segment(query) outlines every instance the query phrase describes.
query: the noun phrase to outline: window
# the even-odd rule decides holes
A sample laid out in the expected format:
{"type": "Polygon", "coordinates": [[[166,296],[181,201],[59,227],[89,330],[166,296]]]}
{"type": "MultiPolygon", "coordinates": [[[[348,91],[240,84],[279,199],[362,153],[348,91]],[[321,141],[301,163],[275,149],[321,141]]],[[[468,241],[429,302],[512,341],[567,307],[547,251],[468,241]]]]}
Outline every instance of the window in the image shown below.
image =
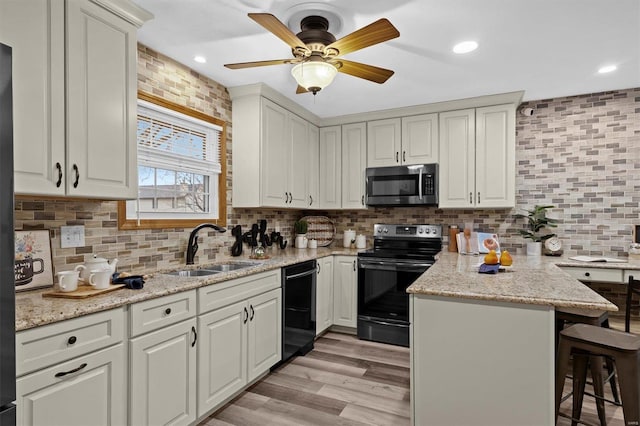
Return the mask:
{"type": "Polygon", "coordinates": [[[226,211],[225,122],[198,112],[144,93],[139,93],[137,128],[138,172],[138,199],[119,203],[119,229],[188,227],[204,222],[210,222],[225,225],[226,211]]]}

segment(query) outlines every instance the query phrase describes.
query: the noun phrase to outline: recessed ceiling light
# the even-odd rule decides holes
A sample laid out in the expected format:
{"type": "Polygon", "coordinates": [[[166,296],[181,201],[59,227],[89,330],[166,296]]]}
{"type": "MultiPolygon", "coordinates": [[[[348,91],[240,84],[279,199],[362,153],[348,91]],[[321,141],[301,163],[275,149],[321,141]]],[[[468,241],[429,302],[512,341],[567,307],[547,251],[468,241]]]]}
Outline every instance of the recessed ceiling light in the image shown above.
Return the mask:
{"type": "Polygon", "coordinates": [[[459,54],[469,53],[469,52],[473,51],[478,48],[478,43],[474,41],[465,41],[455,45],[453,48],[453,52],[459,54]]]}
{"type": "Polygon", "coordinates": [[[195,62],[202,63],[206,63],[207,61],[205,57],[203,56],[195,56],[194,59],[195,62]]]}
{"type": "Polygon", "coordinates": [[[614,65],[608,65],[602,67],[597,71],[600,73],[608,73],[616,70],[618,66],[614,65]]]}

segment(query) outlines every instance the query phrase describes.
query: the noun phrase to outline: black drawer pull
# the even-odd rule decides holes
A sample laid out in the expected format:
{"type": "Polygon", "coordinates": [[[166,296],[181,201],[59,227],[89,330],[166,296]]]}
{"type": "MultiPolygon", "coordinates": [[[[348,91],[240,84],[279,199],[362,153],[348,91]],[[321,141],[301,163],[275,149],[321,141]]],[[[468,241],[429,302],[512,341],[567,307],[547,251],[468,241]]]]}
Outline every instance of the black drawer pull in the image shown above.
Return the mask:
{"type": "Polygon", "coordinates": [[[243,323],[246,324],[248,319],[248,312],[246,307],[243,308],[244,312],[244,318],[243,323]]]}
{"type": "Polygon", "coordinates": [[[68,342],[67,340],[68,345],[72,345],[76,343],[77,339],[76,336],[71,336],[70,338],[69,336],[68,342]]]}
{"type": "Polygon", "coordinates": [[[166,314],[164,315],[168,315],[171,314],[171,310],[172,312],[171,308],[166,308],[164,312],[166,314]]]}
{"type": "Polygon", "coordinates": [[[65,372],[60,372],[55,374],[55,377],[58,378],[71,374],[75,373],[83,369],[87,366],[87,363],[82,363],[78,368],[65,372]]]}
{"type": "Polygon", "coordinates": [[[250,319],[248,320],[252,321],[254,317],[255,311],[254,313],[254,309],[252,305],[250,305],[250,310],[251,314],[250,315],[250,319]]]}
{"type": "Polygon", "coordinates": [[[197,332],[195,328],[195,327],[192,326],[192,332],[194,336],[194,338],[191,345],[193,348],[196,344],[197,340],[197,332]]]}

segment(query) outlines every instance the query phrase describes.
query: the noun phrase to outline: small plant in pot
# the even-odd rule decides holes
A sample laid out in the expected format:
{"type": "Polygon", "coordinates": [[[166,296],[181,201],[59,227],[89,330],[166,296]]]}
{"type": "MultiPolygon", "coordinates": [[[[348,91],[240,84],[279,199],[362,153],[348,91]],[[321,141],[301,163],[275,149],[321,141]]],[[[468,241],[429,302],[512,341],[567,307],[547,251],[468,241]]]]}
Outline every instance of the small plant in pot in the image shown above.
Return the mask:
{"type": "Polygon", "coordinates": [[[541,234],[540,231],[545,228],[553,228],[557,227],[558,220],[546,216],[548,208],[549,210],[555,207],[552,205],[535,205],[533,210],[526,210],[528,214],[516,214],[515,217],[527,219],[527,229],[522,229],[518,231],[525,239],[530,239],[531,243],[527,243],[527,255],[541,256],[542,242],[557,235],[553,233],[545,234],[541,234]]]}
{"type": "Polygon", "coordinates": [[[294,230],[296,234],[295,244],[296,248],[307,248],[307,240],[306,235],[308,228],[308,222],[305,220],[299,220],[294,223],[294,230]]]}

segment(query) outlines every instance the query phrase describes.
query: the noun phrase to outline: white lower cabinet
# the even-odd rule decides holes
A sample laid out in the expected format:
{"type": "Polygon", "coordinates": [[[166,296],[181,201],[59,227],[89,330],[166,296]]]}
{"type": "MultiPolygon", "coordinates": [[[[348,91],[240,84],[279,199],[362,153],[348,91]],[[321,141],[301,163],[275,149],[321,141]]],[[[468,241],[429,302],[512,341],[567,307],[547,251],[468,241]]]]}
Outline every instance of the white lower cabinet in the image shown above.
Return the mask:
{"type": "Polygon", "coordinates": [[[221,405],[281,360],[282,306],[281,308],[280,269],[253,275],[224,283],[199,289],[200,312],[207,312],[198,316],[198,416],[202,417],[221,405]]]}
{"type": "Polygon", "coordinates": [[[123,343],[124,331],[124,313],[121,308],[103,312],[19,332],[16,336],[16,357],[17,425],[122,425],[127,423],[126,351],[123,343]]]}
{"type": "Polygon", "coordinates": [[[135,304],[130,307],[131,336],[129,349],[130,357],[129,424],[134,425],[187,425],[196,421],[196,358],[197,354],[196,311],[196,292],[193,290],[135,304]]]}
{"type": "Polygon", "coordinates": [[[334,261],[333,256],[317,259],[318,268],[316,286],[316,335],[321,333],[333,324],[333,263],[334,261]]]}
{"type": "Polygon", "coordinates": [[[354,328],[357,326],[357,260],[356,256],[335,256],[334,262],[333,307],[333,324],[336,325],[354,328]]]}
{"type": "Polygon", "coordinates": [[[130,397],[130,425],[187,425],[196,420],[196,319],[192,318],[182,322],[130,340],[130,382],[131,386],[130,397]]]}

